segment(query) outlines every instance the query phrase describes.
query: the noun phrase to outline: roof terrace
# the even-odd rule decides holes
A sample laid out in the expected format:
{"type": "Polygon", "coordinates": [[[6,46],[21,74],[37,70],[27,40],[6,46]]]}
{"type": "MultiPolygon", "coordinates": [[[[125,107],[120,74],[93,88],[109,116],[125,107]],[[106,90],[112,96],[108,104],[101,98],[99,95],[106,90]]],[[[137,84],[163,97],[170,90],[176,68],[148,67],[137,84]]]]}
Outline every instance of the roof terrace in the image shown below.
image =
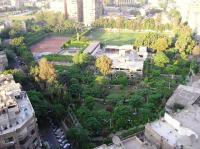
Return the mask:
{"type": "Polygon", "coordinates": [[[0,135],[14,131],[19,128],[20,128],[28,121],[29,121],[34,114],[34,111],[26,93],[27,92],[21,91],[21,87],[20,84],[16,83],[15,82],[12,75],[0,75],[0,135]]]}

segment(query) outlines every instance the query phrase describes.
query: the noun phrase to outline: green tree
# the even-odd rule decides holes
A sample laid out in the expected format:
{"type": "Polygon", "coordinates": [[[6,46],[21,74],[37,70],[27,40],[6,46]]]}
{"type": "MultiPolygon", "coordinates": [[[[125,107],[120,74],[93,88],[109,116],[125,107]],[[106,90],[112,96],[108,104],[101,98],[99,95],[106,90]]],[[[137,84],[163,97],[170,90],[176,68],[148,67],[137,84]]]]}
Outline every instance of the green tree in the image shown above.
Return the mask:
{"type": "Polygon", "coordinates": [[[79,98],[79,100],[82,93],[82,89],[81,85],[77,79],[73,78],[70,80],[70,85],[69,90],[72,96],[72,97],[77,98],[79,98]]]}
{"type": "Polygon", "coordinates": [[[125,105],[120,105],[122,106],[118,106],[115,108],[112,116],[113,126],[116,130],[121,130],[130,128],[132,125],[132,112],[130,107],[125,105]]]}
{"type": "Polygon", "coordinates": [[[89,137],[89,132],[87,130],[80,127],[74,127],[70,128],[67,132],[67,136],[71,141],[72,139],[73,144],[76,148],[87,149],[89,149],[89,146],[88,146],[90,138],[89,137]]]}
{"type": "Polygon", "coordinates": [[[174,9],[172,9],[170,10],[168,15],[170,16],[171,22],[175,23],[173,24],[175,25],[179,25],[181,22],[181,18],[182,20],[180,12],[174,9]]]}
{"type": "Polygon", "coordinates": [[[18,47],[24,45],[24,37],[20,36],[22,37],[17,37],[12,39],[11,41],[11,45],[15,47],[18,47]]]}
{"type": "Polygon", "coordinates": [[[72,58],[74,64],[76,64],[80,65],[85,64],[89,62],[89,55],[83,52],[79,52],[77,53],[73,56],[73,60],[72,58]]]}
{"type": "Polygon", "coordinates": [[[165,55],[166,54],[162,52],[158,52],[158,54],[157,52],[153,59],[154,60],[154,64],[159,67],[163,67],[167,64],[169,63],[169,58],[165,55]]]}
{"type": "Polygon", "coordinates": [[[32,105],[33,105],[34,110],[36,114],[37,118],[39,118],[39,120],[43,120],[41,119],[44,118],[47,116],[49,107],[49,103],[46,101],[41,93],[33,90],[29,91],[27,93],[32,105]]]}
{"type": "Polygon", "coordinates": [[[104,76],[110,73],[112,64],[112,60],[106,56],[104,55],[102,56],[97,58],[96,61],[96,65],[95,63],[96,66],[99,70],[104,76]]]}
{"type": "Polygon", "coordinates": [[[86,107],[91,110],[93,110],[93,108],[95,104],[95,99],[93,97],[89,96],[86,97],[84,102],[86,107]]]}
{"type": "Polygon", "coordinates": [[[95,83],[100,85],[104,85],[108,84],[108,79],[104,76],[97,76],[95,79],[95,83]]]}

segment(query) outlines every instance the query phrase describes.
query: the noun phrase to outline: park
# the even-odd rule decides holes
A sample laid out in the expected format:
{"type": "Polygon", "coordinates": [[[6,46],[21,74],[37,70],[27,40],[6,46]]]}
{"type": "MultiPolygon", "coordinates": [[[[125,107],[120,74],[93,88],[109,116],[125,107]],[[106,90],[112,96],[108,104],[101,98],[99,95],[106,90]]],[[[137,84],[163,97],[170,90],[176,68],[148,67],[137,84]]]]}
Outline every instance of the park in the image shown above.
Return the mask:
{"type": "MultiPolygon", "coordinates": [[[[177,36],[167,36],[164,32],[160,33],[159,27],[151,28],[147,28],[152,25],[140,26],[130,32],[126,32],[124,27],[117,28],[115,32],[104,30],[100,27],[92,26],[92,28],[81,28],[80,24],[60,18],[61,22],[57,22],[58,15],[52,13],[43,15],[34,20],[27,20],[27,32],[22,32],[21,28],[12,28],[7,34],[5,31],[1,37],[9,36],[11,39],[11,45],[5,48],[10,62],[13,60],[13,55],[17,55],[26,65],[21,67],[23,71],[7,71],[3,73],[12,73],[17,81],[26,89],[40,126],[46,116],[50,116],[55,123],[60,123],[64,121],[69,128],[66,132],[67,138],[78,148],[85,149],[92,148],[103,143],[110,143],[112,134],[116,133],[123,138],[136,133],[143,131],[145,124],[155,120],[164,114],[164,108],[166,101],[174,91],[178,84],[186,84],[188,75],[192,72],[198,73],[198,66],[195,60],[190,61],[187,57],[194,52],[198,53],[198,47],[193,40],[191,31],[185,24],[180,24],[176,26],[177,36]],[[141,76],[136,75],[131,76],[123,71],[112,72],[112,59],[104,55],[99,57],[95,57],[83,52],[93,41],[99,41],[101,44],[101,48],[110,45],[118,46],[129,45],[136,51],[141,47],[146,47],[151,55],[150,58],[145,59],[141,76]],[[72,55],[60,54],[61,50],[76,49],[76,52],[72,55]],[[34,58],[34,53],[45,53],[46,51],[50,55],[44,55],[36,62],[34,58]],[[78,121],[74,122],[69,115],[69,108],[78,121]],[[62,63],[70,63],[70,65],[58,65],[62,63]],[[142,32],[148,30],[156,30],[153,32],[142,32]],[[48,17],[54,18],[49,22],[48,17]],[[142,31],[138,32],[138,28],[142,31]]],[[[153,22],[145,19],[141,21],[149,23],[153,22]]]]}

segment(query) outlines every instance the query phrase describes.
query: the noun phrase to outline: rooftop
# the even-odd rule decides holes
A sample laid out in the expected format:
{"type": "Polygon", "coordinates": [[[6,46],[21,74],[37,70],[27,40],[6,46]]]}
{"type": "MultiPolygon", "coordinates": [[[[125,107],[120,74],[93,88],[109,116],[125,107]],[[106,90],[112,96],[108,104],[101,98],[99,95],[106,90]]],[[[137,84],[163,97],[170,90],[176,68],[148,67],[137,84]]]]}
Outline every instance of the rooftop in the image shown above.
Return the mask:
{"type": "Polygon", "coordinates": [[[84,51],[85,53],[92,54],[96,48],[100,45],[100,42],[92,42],[84,51]]]}
{"type": "Polygon", "coordinates": [[[132,45],[127,45],[119,46],[109,45],[105,47],[106,48],[100,50],[95,53],[95,56],[98,57],[104,55],[105,55],[111,59],[112,59],[113,62],[112,67],[113,69],[126,70],[127,70],[131,72],[142,72],[145,59],[147,58],[148,53],[146,48],[144,47],[142,47],[138,50],[140,51],[135,50],[132,45]]]}
{"type": "Polygon", "coordinates": [[[0,135],[14,131],[19,128],[20,128],[34,115],[34,111],[26,93],[27,92],[21,91],[21,87],[19,83],[15,83],[15,82],[12,75],[0,75],[0,135]]]}
{"type": "Polygon", "coordinates": [[[156,148],[149,144],[143,142],[142,143],[140,139],[135,136],[129,138],[121,141],[117,136],[114,136],[113,139],[114,144],[108,146],[106,145],[105,144],[94,149],[156,149],[156,148]]]}
{"type": "Polygon", "coordinates": [[[200,137],[199,139],[200,133],[200,126],[199,128],[200,120],[200,107],[196,105],[192,106],[190,106],[180,112],[170,115],[166,113],[164,117],[164,118],[161,119],[150,124],[149,124],[152,129],[163,139],[173,146],[179,146],[179,148],[182,144],[186,149],[199,149],[200,143],[200,137]]]}
{"type": "Polygon", "coordinates": [[[176,103],[177,106],[178,105],[183,106],[183,108],[190,105],[194,104],[198,99],[199,101],[200,93],[200,89],[192,86],[179,85],[176,90],[175,90],[173,94],[169,99],[166,104],[166,108],[167,112],[169,110],[173,110],[173,109],[176,103]]]}

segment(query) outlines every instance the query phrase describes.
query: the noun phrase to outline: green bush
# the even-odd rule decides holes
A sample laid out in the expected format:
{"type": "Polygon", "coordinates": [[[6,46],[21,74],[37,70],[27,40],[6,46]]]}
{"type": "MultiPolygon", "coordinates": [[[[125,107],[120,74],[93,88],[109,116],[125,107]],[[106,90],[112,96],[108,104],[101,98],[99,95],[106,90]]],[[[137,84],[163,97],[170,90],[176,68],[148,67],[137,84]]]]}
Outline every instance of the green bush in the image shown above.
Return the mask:
{"type": "Polygon", "coordinates": [[[72,62],[72,56],[68,55],[62,55],[55,54],[51,55],[42,56],[44,57],[49,61],[62,62],[72,62]]]}
{"type": "Polygon", "coordinates": [[[134,134],[142,131],[142,129],[143,131],[145,127],[143,126],[145,125],[139,125],[141,126],[134,127],[124,131],[121,133],[120,138],[124,138],[134,134]]]}

